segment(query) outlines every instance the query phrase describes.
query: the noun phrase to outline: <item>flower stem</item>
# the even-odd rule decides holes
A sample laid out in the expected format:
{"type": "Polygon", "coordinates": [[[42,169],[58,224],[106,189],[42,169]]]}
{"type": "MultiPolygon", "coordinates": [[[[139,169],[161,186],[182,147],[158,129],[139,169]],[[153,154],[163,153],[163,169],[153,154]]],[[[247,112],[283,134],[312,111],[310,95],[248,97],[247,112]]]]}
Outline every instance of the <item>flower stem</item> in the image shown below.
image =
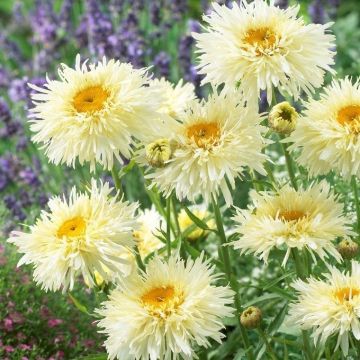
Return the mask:
{"type": "Polygon", "coordinates": [[[212,202],[218,233],[221,241],[221,245],[219,248],[219,257],[223,262],[226,275],[231,287],[235,293],[235,304],[237,311],[237,316],[239,323],[242,340],[245,348],[248,352],[248,357],[250,360],[254,359],[254,357],[247,334],[245,329],[240,322],[240,315],[242,311],[241,302],[240,303],[238,284],[237,280],[232,278],[232,273],[230,259],[229,249],[227,245],[227,241],[224,229],[222,218],[218,204],[213,195],[212,196],[212,202]]]}
{"type": "Polygon", "coordinates": [[[358,192],[357,181],[355,175],[353,175],[351,181],[351,183],[353,190],[355,205],[357,216],[357,228],[358,236],[360,236],[360,209],[359,196],[358,192]]]}
{"type": "Polygon", "coordinates": [[[135,247],[135,257],[138,267],[143,271],[145,271],[145,265],[142,260],[137,244],[135,247]]]}
{"type": "Polygon", "coordinates": [[[171,199],[172,195],[171,193],[167,198],[166,201],[166,239],[167,249],[167,253],[168,259],[171,255],[171,201],[172,203],[171,199]]]}
{"type": "Polygon", "coordinates": [[[294,170],[293,165],[292,159],[287,147],[287,144],[283,143],[281,143],[282,148],[285,156],[286,164],[291,183],[293,187],[297,192],[298,188],[297,184],[294,170]]]}
{"type": "Polygon", "coordinates": [[[123,191],[120,176],[119,178],[118,172],[115,168],[115,166],[114,166],[111,171],[112,177],[114,181],[115,187],[118,191],[120,199],[121,198],[123,194],[123,191]]]}

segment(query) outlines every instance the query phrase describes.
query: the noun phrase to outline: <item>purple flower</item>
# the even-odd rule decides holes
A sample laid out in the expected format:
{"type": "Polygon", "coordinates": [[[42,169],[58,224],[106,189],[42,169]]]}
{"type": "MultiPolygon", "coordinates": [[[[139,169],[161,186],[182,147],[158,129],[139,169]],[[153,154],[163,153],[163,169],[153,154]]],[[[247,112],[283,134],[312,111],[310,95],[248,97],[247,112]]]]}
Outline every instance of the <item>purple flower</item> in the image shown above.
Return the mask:
{"type": "Polygon", "coordinates": [[[162,1],[152,1],[150,4],[150,15],[152,23],[157,26],[160,25],[161,21],[161,11],[162,5],[163,7],[162,1]]]}
{"type": "Polygon", "coordinates": [[[324,24],[325,22],[325,11],[321,0],[315,0],[309,5],[308,10],[308,11],[313,23],[318,24],[324,24]]]}
{"type": "Polygon", "coordinates": [[[159,77],[163,77],[168,78],[170,74],[170,70],[171,58],[166,52],[162,51],[160,53],[156,55],[153,61],[156,71],[159,76],[159,77]]]}
{"type": "Polygon", "coordinates": [[[8,94],[10,98],[13,102],[26,101],[28,98],[28,85],[27,87],[28,77],[24,77],[20,79],[19,78],[12,80],[9,87],[8,94]]]}
{"type": "Polygon", "coordinates": [[[7,123],[10,121],[11,117],[11,115],[9,107],[6,101],[2,98],[0,98],[0,121],[6,123],[7,123]]]}
{"type": "Polygon", "coordinates": [[[4,88],[8,87],[10,81],[10,77],[8,71],[0,65],[0,88],[4,88]]]}
{"type": "Polygon", "coordinates": [[[289,5],[289,1],[287,0],[276,0],[275,3],[275,5],[281,9],[286,9],[289,5]]]}
{"type": "Polygon", "coordinates": [[[26,169],[20,170],[19,175],[20,179],[26,184],[32,186],[37,186],[41,183],[40,182],[37,175],[32,168],[28,167],[24,168],[26,169]]]}

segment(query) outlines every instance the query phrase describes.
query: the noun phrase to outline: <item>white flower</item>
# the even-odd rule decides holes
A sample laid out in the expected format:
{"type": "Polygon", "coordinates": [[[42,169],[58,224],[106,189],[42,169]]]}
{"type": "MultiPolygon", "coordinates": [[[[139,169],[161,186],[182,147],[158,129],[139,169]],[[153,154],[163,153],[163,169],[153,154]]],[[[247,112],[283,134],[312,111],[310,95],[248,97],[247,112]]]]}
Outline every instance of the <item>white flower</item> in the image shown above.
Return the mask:
{"type": "Polygon", "coordinates": [[[206,347],[210,345],[209,338],[220,343],[224,335],[220,332],[223,327],[223,319],[232,315],[233,291],[226,287],[216,286],[212,283],[219,277],[214,272],[214,268],[201,257],[194,260],[189,260],[185,262],[176,257],[171,257],[167,263],[157,256],[148,263],[146,273],[136,274],[122,280],[117,288],[110,294],[109,299],[98,312],[104,318],[100,320],[99,325],[108,337],[105,344],[110,359],[128,360],[137,359],[149,360],[166,359],[194,359],[195,355],[193,349],[194,344],[206,347]]]}
{"type": "Polygon", "coordinates": [[[35,133],[31,139],[36,143],[42,144],[50,161],[56,164],[65,163],[74,167],[77,158],[81,165],[85,162],[90,162],[91,171],[95,169],[96,161],[109,170],[113,167],[114,158],[122,162],[120,155],[129,158],[133,137],[144,139],[152,132],[157,132],[161,123],[161,115],[156,112],[162,100],[161,93],[149,89],[146,69],[134,69],[131,65],[112,60],[107,62],[105,58],[100,63],[87,65],[86,60],[82,65],[77,55],[75,70],[63,64],[59,71],[60,81],[48,79],[44,89],[31,84],[31,87],[37,91],[32,97],[35,106],[32,110],[31,131],[35,133]]]}
{"type": "Polygon", "coordinates": [[[325,344],[326,340],[333,335],[338,335],[336,348],[340,345],[344,355],[347,356],[349,344],[348,343],[351,332],[356,340],[360,340],[360,264],[353,260],[351,273],[344,273],[334,267],[329,267],[330,273],[325,275],[325,280],[320,280],[310,277],[306,282],[299,279],[294,282],[293,286],[299,293],[297,302],[291,304],[289,310],[289,315],[287,322],[298,325],[303,329],[312,329],[315,343],[325,344]]]}
{"type": "Polygon", "coordinates": [[[360,177],[360,78],[353,85],[350,78],[340,80],[334,80],[332,84],[325,88],[324,92],[321,96],[320,100],[311,100],[305,104],[306,108],[303,117],[299,119],[296,130],[292,134],[287,141],[295,143],[290,146],[290,150],[303,149],[297,161],[309,170],[310,175],[315,175],[326,174],[333,170],[348,179],[353,175],[360,177]]]}
{"type": "Polygon", "coordinates": [[[34,279],[46,290],[58,290],[61,286],[65,292],[68,288],[72,289],[77,275],[81,274],[89,286],[94,286],[93,276],[96,272],[106,280],[112,280],[116,274],[121,273],[124,264],[129,263],[119,255],[127,253],[134,246],[133,231],[137,226],[135,215],[137,203],[130,204],[110,196],[112,191],[107,183],[98,186],[93,179],[87,193],[77,193],[75,187],[71,191],[68,202],[65,198],[55,197],[51,198],[48,204],[50,212],[43,211],[39,219],[30,228],[30,233],[14,232],[8,241],[15,244],[19,252],[24,254],[19,262],[19,266],[23,264],[33,264],[35,268],[34,273],[34,279]]]}
{"type": "Polygon", "coordinates": [[[164,78],[159,79],[155,79],[150,81],[150,90],[154,89],[159,92],[162,96],[163,100],[158,111],[165,114],[166,114],[177,119],[186,108],[190,102],[196,99],[194,85],[190,83],[184,83],[182,79],[175,85],[168,81],[164,78]]]}
{"type": "Polygon", "coordinates": [[[224,83],[226,90],[233,91],[236,86],[253,102],[257,99],[261,90],[267,90],[267,101],[271,103],[273,86],[292,95],[297,99],[302,90],[309,94],[322,85],[325,71],[333,72],[330,67],[334,62],[335,37],[325,32],[331,24],[322,25],[316,24],[305,25],[303,20],[297,17],[300,6],[293,6],[283,10],[274,5],[274,1],[270,0],[270,4],[262,0],[255,0],[249,3],[242,1],[239,5],[234,1],[230,8],[213,3],[213,11],[203,18],[207,25],[206,32],[193,35],[197,42],[200,63],[199,67],[200,73],[206,75],[202,83],[211,83],[216,86],[224,83]]]}
{"type": "Polygon", "coordinates": [[[314,253],[324,261],[328,255],[333,256],[337,261],[341,261],[341,257],[336,248],[334,242],[337,237],[346,237],[352,233],[343,214],[343,205],[336,201],[336,197],[330,190],[330,186],[325,181],[315,184],[305,190],[301,189],[296,191],[288,185],[276,192],[264,192],[260,193],[252,192],[251,196],[253,204],[247,209],[237,209],[237,213],[233,218],[237,225],[234,230],[240,234],[241,238],[233,243],[235,249],[240,249],[242,253],[254,253],[266,262],[271,250],[277,247],[285,247],[286,253],[283,263],[285,265],[290,254],[291,248],[306,249],[312,254],[315,261],[314,253]]]}
{"type": "Polygon", "coordinates": [[[262,151],[266,141],[261,134],[263,127],[259,125],[261,118],[253,108],[244,106],[235,95],[215,94],[214,93],[207,101],[193,102],[180,119],[181,123],[168,124],[164,131],[171,134],[169,139],[172,145],[173,151],[171,157],[163,167],[157,169],[148,176],[167,197],[173,190],[180,200],[186,198],[192,201],[202,194],[206,204],[210,202],[211,195],[217,196],[221,190],[228,205],[232,203],[232,197],[229,188],[234,188],[236,178],[242,175],[246,167],[253,169],[260,173],[265,174],[262,164],[266,158],[262,151]]]}

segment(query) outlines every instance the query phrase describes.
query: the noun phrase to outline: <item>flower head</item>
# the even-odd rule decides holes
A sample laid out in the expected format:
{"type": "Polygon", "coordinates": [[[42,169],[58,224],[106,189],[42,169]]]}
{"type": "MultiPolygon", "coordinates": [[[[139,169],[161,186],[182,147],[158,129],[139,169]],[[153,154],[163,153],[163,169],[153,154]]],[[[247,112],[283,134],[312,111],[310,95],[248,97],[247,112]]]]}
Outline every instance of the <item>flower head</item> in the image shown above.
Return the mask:
{"type": "Polygon", "coordinates": [[[240,5],[233,1],[231,8],[213,3],[213,11],[203,18],[207,25],[206,32],[193,34],[197,42],[198,53],[200,54],[200,73],[205,75],[204,84],[209,82],[215,85],[225,84],[225,88],[232,92],[236,85],[246,94],[248,99],[258,99],[261,90],[267,90],[267,100],[271,104],[272,94],[272,88],[276,87],[282,92],[286,91],[297,99],[303,90],[308,94],[322,85],[325,71],[331,71],[330,65],[334,64],[333,58],[335,54],[333,50],[335,37],[327,33],[327,29],[331,24],[324,25],[314,24],[305,25],[303,20],[297,17],[299,6],[293,6],[283,10],[274,5],[274,1],[255,0],[251,2],[241,1],[240,5]]]}
{"type": "Polygon", "coordinates": [[[74,186],[67,202],[65,198],[53,197],[48,204],[50,212],[43,211],[39,219],[30,228],[30,233],[14,232],[8,241],[15,244],[23,255],[18,264],[33,264],[35,268],[34,273],[34,279],[46,290],[57,290],[62,286],[64,291],[72,288],[77,275],[81,274],[88,284],[94,285],[93,276],[97,272],[105,279],[113,279],[114,275],[122,272],[122,265],[128,262],[118,254],[126,254],[134,245],[133,230],[137,228],[135,214],[137,203],[130,204],[111,196],[112,190],[107,183],[98,186],[93,179],[87,193],[78,193],[74,186]]]}
{"type": "Polygon", "coordinates": [[[105,343],[110,359],[118,358],[122,360],[139,359],[163,359],[171,358],[173,353],[174,359],[182,358],[189,360],[194,358],[193,344],[208,347],[210,338],[220,343],[224,335],[219,331],[224,327],[222,321],[225,317],[232,316],[233,309],[231,308],[233,292],[227,287],[215,286],[214,282],[218,277],[214,272],[214,268],[201,256],[194,261],[190,260],[186,262],[176,257],[171,257],[167,263],[156,256],[148,263],[146,273],[136,274],[120,281],[119,287],[110,294],[109,300],[103,303],[103,307],[97,312],[104,318],[100,320],[99,325],[108,337],[105,343]]]}
{"type": "Polygon", "coordinates": [[[232,244],[243,253],[254,253],[266,262],[271,250],[277,247],[285,247],[286,253],[283,263],[285,265],[292,248],[305,249],[309,251],[315,259],[314,254],[318,255],[324,262],[328,254],[340,261],[341,257],[334,244],[337,237],[346,237],[352,233],[343,214],[343,205],[336,201],[335,195],[330,190],[330,186],[325,182],[311,185],[307,190],[302,189],[296,191],[288,185],[276,192],[252,193],[253,205],[246,209],[238,209],[234,219],[237,224],[235,231],[240,234],[241,238],[232,244]]]}
{"type": "Polygon", "coordinates": [[[346,178],[350,178],[351,175],[360,176],[360,78],[353,85],[350,78],[340,80],[334,80],[330,86],[326,87],[324,92],[321,96],[320,100],[311,100],[305,104],[306,108],[303,116],[300,120],[296,129],[288,139],[295,144],[290,145],[290,150],[302,149],[298,162],[309,170],[310,175],[317,175],[326,174],[332,170],[340,174],[346,178]]]}
{"type": "Polygon", "coordinates": [[[303,329],[312,329],[315,342],[324,345],[327,339],[336,334],[338,338],[336,348],[340,345],[345,356],[347,355],[349,346],[348,341],[350,333],[358,340],[360,339],[360,265],[357,261],[352,261],[352,268],[351,273],[344,273],[334,267],[329,267],[330,273],[326,274],[324,280],[319,280],[311,277],[305,281],[297,279],[292,286],[299,292],[298,300],[290,305],[288,322],[299,326],[303,329]]]}
{"type": "MultiPolygon", "coordinates": [[[[253,108],[244,106],[236,96],[212,94],[207,101],[193,102],[180,118],[182,122],[171,125],[171,141],[174,145],[172,156],[165,166],[157,169],[152,173],[148,175],[166,196],[174,190],[179,199],[195,200],[198,196],[202,195],[206,203],[210,201],[212,193],[215,197],[221,190],[227,203],[231,205],[232,199],[228,183],[232,189],[235,185],[235,178],[240,177],[247,166],[259,172],[264,173],[262,164],[267,157],[260,151],[265,145],[265,141],[261,134],[263,129],[259,124],[261,119],[258,113],[253,108]]],[[[163,130],[169,132],[170,124],[163,130]]]]}
{"type": "Polygon", "coordinates": [[[271,128],[275,131],[281,134],[286,135],[290,134],[295,129],[298,117],[298,114],[294,108],[287,102],[281,102],[272,108],[269,114],[269,123],[271,128]]]}
{"type": "Polygon", "coordinates": [[[111,170],[115,158],[122,162],[120,155],[129,158],[133,137],[143,139],[150,133],[157,132],[160,122],[160,114],[156,112],[161,101],[161,95],[149,90],[146,69],[134,69],[131,65],[112,60],[107,62],[105,58],[100,63],[87,65],[86,61],[81,64],[79,55],[76,59],[75,70],[63,64],[59,71],[60,81],[49,79],[43,88],[34,85],[30,86],[37,91],[32,97],[35,106],[32,110],[31,130],[35,133],[32,138],[35,143],[42,143],[50,160],[56,164],[63,163],[74,166],[77,158],[80,163],[89,162],[93,171],[97,162],[111,170]]]}

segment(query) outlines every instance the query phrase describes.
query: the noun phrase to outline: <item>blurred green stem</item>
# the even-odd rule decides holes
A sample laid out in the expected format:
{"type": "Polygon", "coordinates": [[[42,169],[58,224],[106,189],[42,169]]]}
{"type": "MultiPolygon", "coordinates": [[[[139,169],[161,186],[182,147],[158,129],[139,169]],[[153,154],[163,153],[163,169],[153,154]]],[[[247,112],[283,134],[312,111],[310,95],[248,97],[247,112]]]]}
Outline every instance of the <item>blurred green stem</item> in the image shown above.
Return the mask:
{"type": "Polygon", "coordinates": [[[285,157],[286,164],[291,183],[293,187],[297,192],[298,189],[295,174],[293,166],[293,162],[290,153],[289,153],[287,144],[281,142],[281,144],[285,157]]]}
{"type": "Polygon", "coordinates": [[[360,237],[360,207],[358,189],[357,184],[357,180],[355,175],[353,175],[351,179],[351,183],[353,191],[354,197],[355,205],[357,216],[357,229],[358,237],[360,237]]]}
{"type": "Polygon", "coordinates": [[[118,169],[117,171],[114,165],[111,171],[112,177],[114,181],[115,187],[118,191],[120,199],[121,198],[123,194],[122,184],[121,183],[121,178],[120,180],[118,169]]]}
{"type": "Polygon", "coordinates": [[[143,271],[145,271],[145,265],[142,260],[137,244],[135,247],[135,257],[138,267],[143,271]]]}
{"type": "Polygon", "coordinates": [[[167,197],[166,202],[166,239],[167,249],[167,253],[168,259],[171,255],[171,205],[172,201],[171,200],[172,194],[171,194],[167,197]]]}
{"type": "Polygon", "coordinates": [[[237,311],[237,316],[239,323],[242,340],[246,351],[248,352],[248,359],[253,360],[254,357],[247,334],[245,329],[240,322],[240,315],[242,311],[241,302],[240,303],[238,284],[237,280],[232,277],[232,274],[229,249],[227,245],[227,241],[225,233],[221,214],[220,209],[216,200],[212,194],[212,202],[218,233],[221,241],[221,245],[219,248],[219,256],[223,262],[226,275],[231,287],[235,293],[235,304],[237,311]]]}
{"type": "Polygon", "coordinates": [[[267,352],[271,359],[276,360],[277,360],[277,358],[268,340],[267,336],[263,330],[259,327],[257,330],[260,336],[263,340],[266,347],[267,352]]]}

